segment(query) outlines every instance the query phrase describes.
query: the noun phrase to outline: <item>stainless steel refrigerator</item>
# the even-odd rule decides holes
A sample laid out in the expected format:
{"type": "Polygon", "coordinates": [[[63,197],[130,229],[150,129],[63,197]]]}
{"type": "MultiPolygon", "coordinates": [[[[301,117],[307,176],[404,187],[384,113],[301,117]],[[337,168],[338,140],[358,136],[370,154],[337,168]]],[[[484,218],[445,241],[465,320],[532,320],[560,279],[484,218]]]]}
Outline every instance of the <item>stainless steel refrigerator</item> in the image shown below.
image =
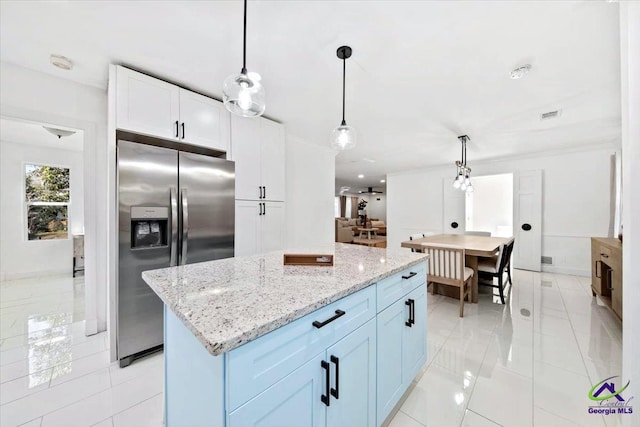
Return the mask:
{"type": "Polygon", "coordinates": [[[231,257],[234,256],[235,166],[233,162],[214,157],[150,145],[118,140],[117,151],[119,248],[117,284],[117,356],[121,367],[128,366],[136,357],[159,348],[163,343],[163,303],[141,278],[141,272],[148,270],[231,257]]]}

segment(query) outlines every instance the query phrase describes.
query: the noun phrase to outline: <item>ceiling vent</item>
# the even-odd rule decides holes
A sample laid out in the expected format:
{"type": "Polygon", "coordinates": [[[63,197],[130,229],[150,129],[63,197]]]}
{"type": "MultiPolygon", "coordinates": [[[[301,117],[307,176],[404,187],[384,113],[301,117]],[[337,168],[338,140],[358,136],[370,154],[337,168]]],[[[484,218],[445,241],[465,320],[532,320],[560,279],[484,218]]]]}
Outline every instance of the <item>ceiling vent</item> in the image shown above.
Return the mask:
{"type": "Polygon", "coordinates": [[[547,113],[542,113],[540,116],[541,120],[544,120],[556,118],[560,116],[561,114],[561,110],[554,110],[556,111],[545,112],[547,113]]]}

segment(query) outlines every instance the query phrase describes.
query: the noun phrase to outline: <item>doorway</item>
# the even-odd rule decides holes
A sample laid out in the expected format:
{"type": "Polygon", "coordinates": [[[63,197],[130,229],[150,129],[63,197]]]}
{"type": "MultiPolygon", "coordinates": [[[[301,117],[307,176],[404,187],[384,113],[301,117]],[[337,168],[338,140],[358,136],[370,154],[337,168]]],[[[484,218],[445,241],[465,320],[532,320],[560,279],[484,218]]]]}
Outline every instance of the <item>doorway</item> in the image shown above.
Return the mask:
{"type": "Polygon", "coordinates": [[[513,173],[473,177],[473,192],[465,194],[465,230],[472,231],[485,231],[496,237],[509,237],[513,236],[514,205],[513,200],[513,173]]]}

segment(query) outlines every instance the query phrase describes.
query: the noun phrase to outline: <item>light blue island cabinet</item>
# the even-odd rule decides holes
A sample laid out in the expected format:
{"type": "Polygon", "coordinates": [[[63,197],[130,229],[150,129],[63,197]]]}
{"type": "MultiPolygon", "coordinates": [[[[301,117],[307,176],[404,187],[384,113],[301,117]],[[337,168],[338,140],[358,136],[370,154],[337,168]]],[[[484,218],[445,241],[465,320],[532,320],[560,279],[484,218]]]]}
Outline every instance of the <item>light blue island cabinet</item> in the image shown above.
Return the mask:
{"type": "Polygon", "coordinates": [[[335,267],[281,267],[281,252],[261,257],[238,258],[144,273],[143,277],[165,302],[165,422],[168,427],[251,427],[255,426],[294,427],[371,427],[383,425],[426,362],[426,259],[424,255],[347,245],[335,245],[335,267]],[[221,282],[212,283],[203,273],[208,267],[223,275],[230,273],[237,282],[224,287],[221,282]],[[257,260],[259,280],[249,282],[252,268],[246,266],[257,260]],[[280,308],[266,307],[273,293],[280,293],[280,308]],[[246,263],[242,268],[233,268],[232,262],[246,263]],[[288,285],[304,288],[299,294],[288,285]],[[236,311],[225,303],[237,303],[236,311]],[[245,311],[251,305],[253,316],[245,311]],[[303,307],[292,312],[290,306],[303,307]],[[363,270],[368,265],[372,267],[368,273],[363,270]]]}

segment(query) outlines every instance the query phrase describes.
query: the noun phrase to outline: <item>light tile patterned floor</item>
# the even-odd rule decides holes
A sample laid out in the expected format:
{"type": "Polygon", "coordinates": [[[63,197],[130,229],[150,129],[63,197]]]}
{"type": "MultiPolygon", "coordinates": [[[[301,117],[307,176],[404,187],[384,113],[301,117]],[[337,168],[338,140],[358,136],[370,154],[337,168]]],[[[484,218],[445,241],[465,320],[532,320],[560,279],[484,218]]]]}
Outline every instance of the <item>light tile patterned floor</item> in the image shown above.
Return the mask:
{"type": "MultiPolygon", "coordinates": [[[[461,427],[510,426],[519,427],[592,426],[611,427],[620,425],[619,417],[589,415],[587,393],[592,384],[621,372],[621,326],[612,314],[591,296],[588,278],[514,270],[514,286],[505,305],[500,305],[491,293],[481,293],[479,304],[466,304],[464,319],[458,318],[457,301],[440,296],[428,297],[428,336],[429,358],[427,370],[392,422],[391,427],[461,427]]],[[[142,359],[122,370],[109,362],[106,333],[84,337],[82,278],[54,277],[1,283],[0,288],[0,405],[0,425],[4,426],[76,426],[125,427],[162,426],[163,359],[161,353],[142,359]]]]}

